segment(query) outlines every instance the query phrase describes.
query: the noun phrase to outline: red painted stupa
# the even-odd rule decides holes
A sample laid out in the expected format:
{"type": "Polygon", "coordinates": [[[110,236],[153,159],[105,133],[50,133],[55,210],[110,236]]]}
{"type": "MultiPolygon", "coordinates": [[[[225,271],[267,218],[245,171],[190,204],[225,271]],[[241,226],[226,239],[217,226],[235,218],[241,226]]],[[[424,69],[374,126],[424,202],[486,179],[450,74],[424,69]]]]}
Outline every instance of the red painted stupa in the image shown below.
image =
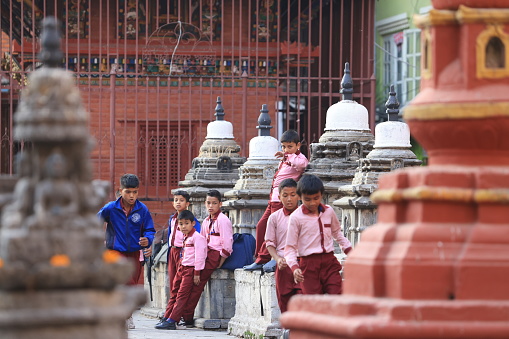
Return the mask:
{"type": "Polygon", "coordinates": [[[379,189],[371,196],[379,205],[378,223],[364,232],[361,241],[348,257],[344,270],[345,274],[344,292],[343,296],[303,296],[292,299],[288,312],[281,316],[282,325],[291,330],[290,338],[509,338],[509,227],[509,0],[433,0],[434,9],[427,15],[414,19],[422,29],[422,45],[421,92],[405,110],[405,119],[415,137],[429,152],[429,166],[392,172],[380,178],[379,189]]]}

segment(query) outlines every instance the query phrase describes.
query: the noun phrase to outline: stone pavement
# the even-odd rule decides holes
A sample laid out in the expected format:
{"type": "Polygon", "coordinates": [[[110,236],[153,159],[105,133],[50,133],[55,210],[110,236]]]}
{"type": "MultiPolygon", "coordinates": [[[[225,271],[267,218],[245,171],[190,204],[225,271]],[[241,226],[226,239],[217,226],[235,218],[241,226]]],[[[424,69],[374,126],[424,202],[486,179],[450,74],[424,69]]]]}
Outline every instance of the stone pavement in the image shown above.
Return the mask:
{"type": "Polygon", "coordinates": [[[134,321],[136,328],[128,331],[128,339],[155,339],[190,338],[210,338],[233,339],[237,337],[227,335],[226,330],[205,330],[196,328],[192,328],[183,330],[156,330],[154,327],[158,320],[154,318],[148,318],[141,314],[139,310],[133,314],[134,321]]]}

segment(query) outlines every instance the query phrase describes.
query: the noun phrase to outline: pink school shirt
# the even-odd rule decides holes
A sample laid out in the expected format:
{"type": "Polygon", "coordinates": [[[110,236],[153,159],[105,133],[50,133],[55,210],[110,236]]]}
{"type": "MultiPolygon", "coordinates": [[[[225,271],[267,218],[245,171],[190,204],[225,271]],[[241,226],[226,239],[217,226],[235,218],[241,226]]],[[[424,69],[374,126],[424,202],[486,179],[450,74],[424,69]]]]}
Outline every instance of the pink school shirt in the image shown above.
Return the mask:
{"type": "Polygon", "coordinates": [[[175,213],[175,214],[171,216],[168,222],[170,229],[170,246],[182,247],[183,245],[184,235],[180,230],[179,226],[177,222],[177,217],[178,213],[175,213]]]}
{"type": "Polygon", "coordinates": [[[304,171],[309,162],[307,158],[298,150],[295,154],[285,154],[274,177],[272,184],[272,193],[269,201],[279,201],[279,186],[282,181],[286,179],[291,178],[297,182],[304,171]]]}
{"type": "Polygon", "coordinates": [[[208,246],[211,249],[219,251],[221,256],[226,258],[230,256],[233,250],[232,248],[233,244],[233,230],[231,222],[229,218],[221,212],[216,215],[211,217],[210,215],[204,219],[200,232],[207,240],[208,246]]]}
{"type": "Polygon", "coordinates": [[[333,239],[337,241],[346,255],[351,250],[351,243],[343,235],[339,221],[332,207],[321,204],[319,208],[319,215],[311,214],[307,208],[303,205],[299,206],[289,217],[286,245],[284,255],[288,265],[293,271],[299,267],[296,257],[302,257],[314,254],[334,252],[334,248],[333,239]]]}
{"type": "Polygon", "coordinates": [[[204,269],[207,255],[207,242],[204,236],[199,233],[193,228],[193,229],[188,235],[184,237],[182,252],[182,259],[181,264],[184,266],[193,266],[195,270],[195,275],[199,275],[200,271],[204,269]]]}
{"type": "Polygon", "coordinates": [[[283,207],[269,216],[265,236],[265,241],[267,247],[271,246],[275,248],[279,256],[282,257],[284,256],[284,249],[285,249],[289,218],[292,212],[283,207]]]}

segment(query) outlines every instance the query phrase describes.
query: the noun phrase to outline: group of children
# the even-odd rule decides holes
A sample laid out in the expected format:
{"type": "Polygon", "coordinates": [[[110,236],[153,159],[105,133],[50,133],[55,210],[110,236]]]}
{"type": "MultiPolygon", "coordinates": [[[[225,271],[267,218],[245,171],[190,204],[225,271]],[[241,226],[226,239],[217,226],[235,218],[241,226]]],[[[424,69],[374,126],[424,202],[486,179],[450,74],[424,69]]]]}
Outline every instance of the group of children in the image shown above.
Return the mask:
{"type": "MultiPolygon", "coordinates": [[[[322,181],[316,176],[303,173],[309,161],[300,151],[300,138],[296,132],[290,130],[282,134],[281,141],[283,151],[274,155],[282,159],[273,181],[268,207],[256,227],[256,261],[244,269],[259,269],[272,258],[276,263],[276,291],[281,312],[285,312],[290,298],[296,294],[340,294],[342,282],[340,274],[341,266],[334,254],[333,238],[338,242],[346,255],[351,249],[351,244],[343,235],[338,218],[331,207],[322,203],[324,188],[322,181]]],[[[176,211],[168,220],[168,268],[171,291],[165,314],[155,328],[172,330],[194,325],[194,310],[204,289],[214,270],[221,267],[226,259],[232,254],[233,240],[233,229],[230,219],[221,212],[222,201],[220,192],[211,189],[207,194],[205,203],[208,214],[201,225],[188,209],[190,197],[186,191],[176,191],[172,203],[176,211]]],[[[116,201],[108,203],[98,214],[107,222],[106,246],[130,258],[134,258],[140,249],[151,245],[154,234],[153,223],[147,208],[136,199],[139,183],[134,187],[132,182],[127,183],[121,179],[121,197],[116,201]]]]}

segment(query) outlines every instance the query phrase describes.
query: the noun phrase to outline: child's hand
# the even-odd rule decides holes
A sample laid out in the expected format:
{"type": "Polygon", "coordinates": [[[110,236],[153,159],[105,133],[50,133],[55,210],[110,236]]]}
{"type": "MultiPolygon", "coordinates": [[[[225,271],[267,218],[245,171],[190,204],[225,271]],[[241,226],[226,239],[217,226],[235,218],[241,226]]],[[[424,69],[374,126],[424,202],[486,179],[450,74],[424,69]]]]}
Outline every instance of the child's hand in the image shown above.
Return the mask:
{"type": "Polygon", "coordinates": [[[273,155],[278,158],[283,157],[284,157],[284,152],[280,151],[277,152],[273,155]]]}
{"type": "Polygon", "coordinates": [[[299,283],[304,281],[304,277],[300,268],[297,268],[293,273],[295,282],[298,283],[299,283]]]}
{"type": "Polygon", "coordinates": [[[279,257],[277,260],[278,268],[281,270],[285,269],[288,266],[284,257],[279,257]]]}
{"type": "Polygon", "coordinates": [[[149,245],[148,238],[146,237],[140,237],[139,240],[139,245],[142,247],[147,247],[149,245]]]}
{"type": "Polygon", "coordinates": [[[144,248],[143,251],[145,257],[150,257],[152,254],[152,248],[150,247],[146,247],[148,248],[144,248]]]}
{"type": "Polygon", "coordinates": [[[199,285],[200,281],[200,276],[196,276],[195,274],[193,281],[195,286],[196,285],[199,285]]]}

